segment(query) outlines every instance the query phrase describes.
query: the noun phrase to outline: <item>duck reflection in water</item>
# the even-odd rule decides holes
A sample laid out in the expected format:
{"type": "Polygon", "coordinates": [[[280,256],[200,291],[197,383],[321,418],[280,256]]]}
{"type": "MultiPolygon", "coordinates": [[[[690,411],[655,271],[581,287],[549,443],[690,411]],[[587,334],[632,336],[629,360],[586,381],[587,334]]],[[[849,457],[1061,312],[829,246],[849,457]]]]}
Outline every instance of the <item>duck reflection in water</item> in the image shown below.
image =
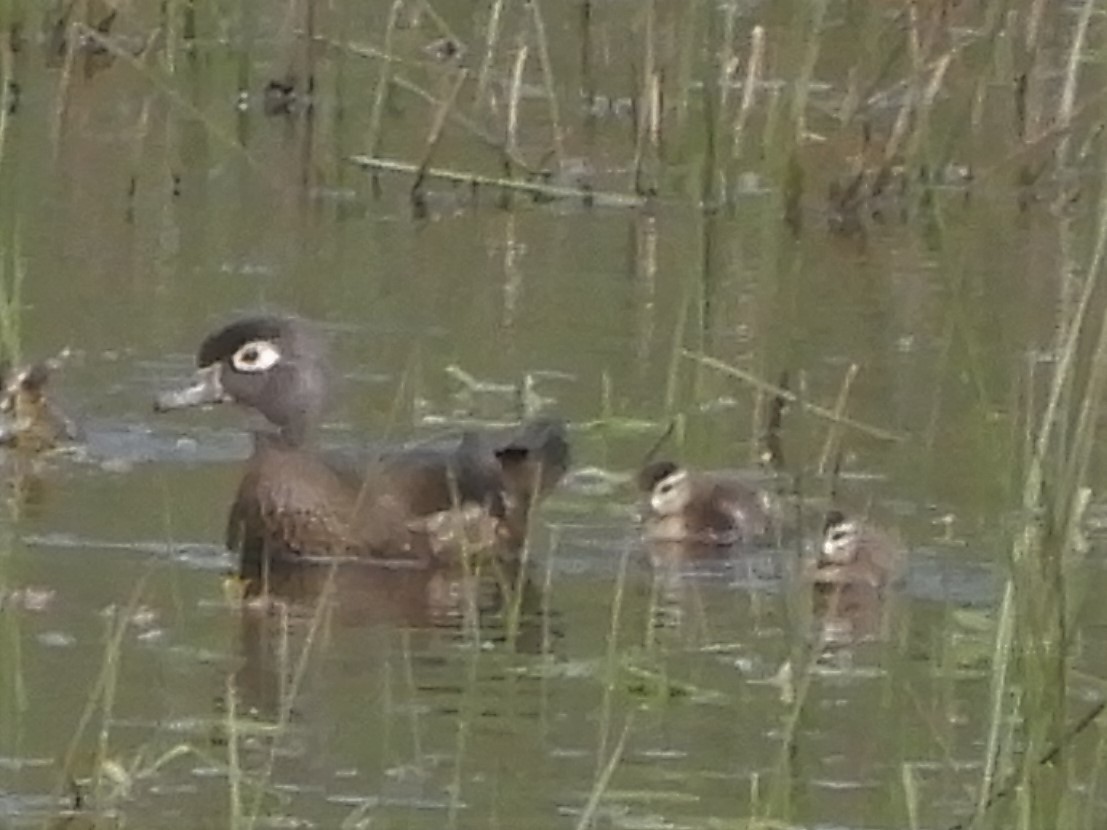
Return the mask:
{"type": "Polygon", "coordinates": [[[478,549],[511,554],[524,543],[532,507],[556,485],[568,467],[569,451],[564,423],[554,418],[537,418],[515,426],[467,432],[457,438],[376,452],[361,458],[326,455],[311,448],[311,433],[323,410],[329,374],[324,340],[313,326],[294,317],[260,316],[237,320],[205,337],[197,353],[198,372],[190,385],[157,396],[156,411],[232,402],[260,413],[273,428],[256,432],[254,449],[231,507],[226,534],[226,546],[240,555],[239,574],[249,595],[285,582],[275,572],[314,558],[353,559],[391,569],[428,568],[460,560],[465,552],[478,549]]]}
{"type": "MultiPolygon", "coordinates": [[[[486,560],[472,570],[446,565],[433,568],[385,568],[361,562],[304,564],[298,567],[280,568],[272,573],[265,613],[244,613],[240,616],[238,665],[234,672],[235,694],[243,707],[273,721],[292,709],[310,719],[314,713],[305,703],[319,686],[334,682],[333,669],[354,647],[360,670],[374,675],[381,666],[367,666],[364,661],[387,660],[397,651],[395,642],[418,630],[416,642],[446,647],[447,653],[464,654],[477,634],[482,647],[509,648],[515,654],[539,654],[561,638],[555,615],[547,621],[541,590],[518,560],[486,560]],[[304,655],[313,658],[301,666],[304,655]]],[[[417,659],[412,680],[416,685],[425,682],[417,659]]],[[[437,659],[428,667],[433,673],[438,665],[437,659]]]]}
{"type": "Polygon", "coordinates": [[[827,514],[816,557],[808,564],[807,575],[814,587],[815,610],[820,619],[826,638],[830,641],[851,641],[882,636],[889,597],[895,584],[902,579],[907,550],[898,536],[868,521],[848,516],[836,509],[827,514]]]}

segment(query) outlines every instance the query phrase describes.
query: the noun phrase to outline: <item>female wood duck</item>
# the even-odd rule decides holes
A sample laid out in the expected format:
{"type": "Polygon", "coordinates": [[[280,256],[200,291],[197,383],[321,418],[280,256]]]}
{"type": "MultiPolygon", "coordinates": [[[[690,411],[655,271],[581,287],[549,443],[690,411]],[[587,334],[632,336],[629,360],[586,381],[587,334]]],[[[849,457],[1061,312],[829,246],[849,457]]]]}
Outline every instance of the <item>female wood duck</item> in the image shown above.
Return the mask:
{"type": "Polygon", "coordinates": [[[858,519],[848,517],[840,511],[832,510],[827,515],[819,551],[810,571],[813,582],[823,585],[862,585],[881,590],[900,577],[906,555],[905,549],[898,538],[876,526],[858,519]]]}
{"type": "Polygon", "coordinates": [[[65,416],[50,399],[46,391],[50,371],[48,365],[41,362],[22,367],[13,368],[7,365],[0,367],[0,445],[30,453],[44,452],[80,439],[80,431],[74,422],[65,416]]]}
{"type": "Polygon", "coordinates": [[[262,316],[240,319],[209,335],[198,348],[198,372],[189,386],[159,395],[154,406],[157,411],[228,402],[259,411],[277,430],[256,433],[254,449],[230,511],[226,535],[227,547],[240,553],[240,574],[251,581],[264,576],[273,564],[313,557],[355,557],[426,566],[468,544],[500,543],[513,547],[523,543],[531,506],[554,487],[567,468],[570,455],[563,422],[553,419],[536,419],[511,428],[468,433],[446,444],[428,444],[378,453],[363,461],[326,457],[308,448],[310,433],[322,411],[327,385],[325,343],[312,326],[295,318],[262,316]]]}
{"type": "Polygon", "coordinates": [[[646,465],[638,475],[638,486],[646,497],[643,524],[647,538],[655,541],[704,543],[720,545],[754,541],[768,536],[777,524],[775,518],[777,511],[772,496],[737,476],[719,472],[694,472],[671,461],[657,461],[646,465]]]}

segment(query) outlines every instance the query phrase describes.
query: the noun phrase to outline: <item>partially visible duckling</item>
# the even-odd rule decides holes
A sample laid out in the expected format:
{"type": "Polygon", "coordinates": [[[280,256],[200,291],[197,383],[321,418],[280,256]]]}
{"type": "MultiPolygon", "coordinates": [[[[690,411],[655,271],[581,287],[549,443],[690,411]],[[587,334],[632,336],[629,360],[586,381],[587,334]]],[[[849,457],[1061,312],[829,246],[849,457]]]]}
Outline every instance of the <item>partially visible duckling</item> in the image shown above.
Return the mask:
{"type": "Polygon", "coordinates": [[[644,530],[648,539],[659,541],[707,543],[717,545],[727,545],[743,541],[747,542],[768,536],[775,526],[776,507],[772,496],[737,476],[714,472],[694,472],[671,461],[658,461],[646,465],[638,475],[638,484],[641,491],[648,496],[643,517],[644,530]]]}
{"type": "Polygon", "coordinates": [[[811,578],[816,583],[826,585],[841,585],[845,584],[864,585],[879,589],[888,585],[900,578],[906,556],[906,550],[898,537],[867,522],[848,517],[840,511],[834,510],[827,514],[819,552],[810,569],[811,578]]]}
{"type": "Polygon", "coordinates": [[[55,406],[46,393],[50,370],[46,363],[40,362],[16,369],[5,367],[0,372],[0,415],[4,416],[0,429],[0,445],[32,453],[47,451],[79,439],[79,431],[76,425],[55,406]]]}

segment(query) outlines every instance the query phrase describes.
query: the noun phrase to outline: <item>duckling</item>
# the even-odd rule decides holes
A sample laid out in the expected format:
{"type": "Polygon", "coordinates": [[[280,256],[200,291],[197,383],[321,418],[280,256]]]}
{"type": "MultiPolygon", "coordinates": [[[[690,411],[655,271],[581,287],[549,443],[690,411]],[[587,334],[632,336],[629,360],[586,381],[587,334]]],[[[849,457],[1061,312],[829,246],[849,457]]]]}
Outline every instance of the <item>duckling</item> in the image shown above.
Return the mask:
{"type": "Polygon", "coordinates": [[[772,496],[737,476],[716,472],[694,472],[671,461],[658,461],[646,465],[638,475],[639,489],[648,496],[643,522],[647,538],[658,541],[707,543],[717,545],[728,545],[738,542],[749,542],[768,536],[776,525],[776,507],[772,496]]]}
{"type": "Polygon", "coordinates": [[[0,445],[31,453],[44,452],[79,439],[80,432],[75,423],[65,416],[51,401],[46,392],[50,371],[46,363],[40,362],[15,369],[5,366],[0,369],[0,412],[4,422],[0,428],[0,445]]]}
{"type": "Polygon", "coordinates": [[[514,427],[470,433],[445,443],[425,444],[373,453],[366,461],[323,454],[311,449],[310,433],[322,413],[328,380],[324,341],[310,324],[293,317],[259,316],[236,320],[204,338],[197,355],[198,371],[190,385],[157,396],[156,412],[230,402],[260,413],[274,429],[255,432],[255,445],[231,507],[226,534],[227,547],[240,554],[240,575],[248,580],[262,577],[275,562],[297,562],[310,557],[352,557],[426,566],[455,553],[459,540],[499,542],[510,548],[522,543],[532,506],[555,486],[568,467],[569,451],[564,422],[551,418],[536,419],[514,427]]]}
{"type": "Polygon", "coordinates": [[[822,585],[865,585],[880,590],[900,578],[907,552],[899,538],[870,523],[848,517],[840,511],[832,510],[827,515],[818,556],[811,564],[810,573],[813,582],[822,585]]]}

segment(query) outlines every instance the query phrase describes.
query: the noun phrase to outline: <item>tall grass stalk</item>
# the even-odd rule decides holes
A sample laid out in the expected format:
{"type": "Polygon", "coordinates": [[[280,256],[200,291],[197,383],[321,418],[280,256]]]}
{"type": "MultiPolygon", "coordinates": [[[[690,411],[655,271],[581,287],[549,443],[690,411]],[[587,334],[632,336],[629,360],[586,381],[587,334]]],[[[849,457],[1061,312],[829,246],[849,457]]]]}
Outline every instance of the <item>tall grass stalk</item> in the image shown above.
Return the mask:
{"type": "Polygon", "coordinates": [[[412,200],[417,200],[421,198],[423,187],[432,159],[441,139],[448,115],[455,103],[458,95],[468,76],[468,69],[462,69],[457,73],[447,97],[443,100],[434,115],[431,126],[425,141],[423,156],[418,165],[411,191],[412,200]]]}
{"type": "MultiPolygon", "coordinates": [[[[1022,520],[1012,545],[1011,576],[1005,593],[1011,598],[1002,611],[1012,619],[999,630],[1012,632],[1006,642],[997,638],[997,647],[1010,652],[1010,677],[993,673],[993,699],[1009,698],[1008,685],[1020,690],[1007,717],[1015,716],[1022,750],[1014,763],[1018,796],[1009,820],[1026,821],[1031,826],[1051,826],[1065,803],[1071,769],[1065,764],[1041,764],[1047,750],[1060,745],[1065,721],[1072,624],[1079,607],[1078,580],[1072,579],[1084,557],[1078,526],[1088,497],[1084,484],[1107,374],[1107,310],[1098,319],[1092,318],[1093,298],[1102,292],[1102,271],[1107,242],[1107,192],[1104,188],[1099,201],[1095,240],[1079,299],[1062,322],[1048,398],[1039,423],[1021,494],[1022,520]]],[[[985,775],[978,799],[978,811],[992,802],[992,783],[985,775]]],[[[996,766],[989,756],[987,770],[996,766]]]]}
{"type": "Polygon", "coordinates": [[[656,167],[658,163],[655,130],[651,129],[651,123],[660,117],[654,113],[661,107],[654,89],[659,87],[656,69],[655,25],[656,17],[656,0],[645,0],[643,11],[643,59],[638,81],[633,169],[634,173],[634,191],[640,195],[655,194],[658,185],[656,167]]]}
{"type": "MultiPolygon", "coordinates": [[[[507,609],[506,630],[508,646],[512,651],[517,647],[519,631],[524,610],[524,599],[530,587],[529,578],[529,571],[532,546],[531,541],[535,519],[536,506],[531,504],[527,512],[522,549],[520,553],[513,579],[507,582],[509,603],[507,609]]],[[[538,464],[530,482],[530,492],[539,493],[542,474],[542,465],[538,464]]]]}
{"type": "Polygon", "coordinates": [[[690,97],[695,86],[695,69],[700,56],[699,21],[703,13],[703,0],[687,0],[682,6],[682,16],[676,25],[678,38],[676,62],[674,128],[670,133],[675,132],[676,140],[682,147],[687,145],[687,133],[690,105],[690,97]]]}
{"type": "Polygon", "coordinates": [[[743,142],[749,117],[755,98],[757,88],[763,69],[765,35],[763,26],[753,26],[750,37],[750,53],[747,59],[745,75],[743,81],[741,98],[736,110],[730,133],[729,169],[726,175],[728,203],[733,203],[735,196],[734,185],[737,175],[737,166],[742,157],[743,142]]]}
{"type": "Polygon", "coordinates": [[[166,0],[162,5],[162,27],[164,34],[162,54],[165,72],[171,77],[176,74],[177,60],[181,38],[181,28],[184,16],[181,6],[181,0],[166,0]]]}
{"type": "Polygon", "coordinates": [[[14,88],[14,59],[11,38],[0,33],[0,166],[5,162],[6,139],[8,130],[9,116],[12,106],[12,92],[14,88]]]}
{"type": "MultiPolygon", "coordinates": [[[[14,602],[4,602],[0,608],[0,676],[4,677],[3,690],[4,694],[0,706],[0,745],[6,745],[7,741],[14,739],[22,729],[24,713],[28,710],[29,700],[24,672],[23,637],[19,610],[14,602]]],[[[7,597],[14,589],[7,572],[6,561],[9,555],[0,552],[0,597],[7,597]]]]}
{"type": "Polygon", "coordinates": [[[384,111],[386,106],[392,79],[392,63],[393,39],[399,15],[406,0],[392,0],[384,31],[383,48],[385,59],[381,61],[380,71],[374,93],[366,144],[366,152],[369,157],[379,156],[384,111]]]}
{"type": "Polygon", "coordinates": [[[23,287],[26,275],[24,262],[20,252],[18,230],[12,234],[12,247],[7,249],[0,248],[0,350],[0,358],[6,359],[15,364],[20,363],[22,352],[22,303],[23,287]]]}
{"type": "MultiPolygon", "coordinates": [[[[328,569],[327,575],[314,606],[312,616],[301,648],[294,664],[290,664],[289,679],[283,688],[280,710],[273,730],[276,737],[271,744],[262,769],[257,777],[258,783],[254,798],[248,809],[242,816],[244,830],[252,830],[257,824],[262,814],[262,800],[265,794],[265,784],[271,780],[279,754],[278,739],[286,733],[293,713],[294,705],[305,678],[310,657],[314,654],[320,633],[335,600],[336,578],[339,566],[333,563],[328,569]]],[[[281,627],[286,630],[290,624],[289,617],[285,613],[281,619],[281,627]]],[[[243,613],[257,613],[258,609],[245,609],[243,613]]],[[[229,770],[229,775],[239,775],[235,770],[229,770]]]]}
{"type": "MultiPolygon", "coordinates": [[[[1063,175],[1068,172],[1067,165],[1071,162],[1069,148],[1071,137],[1071,128],[1081,61],[1084,59],[1088,30],[1093,10],[1097,4],[1092,0],[1085,0],[1082,6],[1068,55],[1064,83],[1058,107],[1057,124],[1062,131],[1056,154],[1056,161],[1061,167],[1059,172],[1063,175]]],[[[1061,192],[1060,199],[1067,198],[1067,193],[1061,192]]],[[[1057,204],[1058,209],[1063,205],[1057,204]]]]}
{"type": "Polygon", "coordinates": [[[562,133],[561,120],[556,81],[550,56],[548,38],[539,0],[527,0],[526,5],[530,13],[536,47],[542,75],[550,122],[552,148],[557,170],[563,169],[565,158],[562,133]]]}
{"type": "Polygon", "coordinates": [[[593,36],[592,32],[593,20],[593,0],[584,0],[580,3],[579,30],[580,45],[579,54],[579,67],[583,94],[588,118],[594,117],[594,109],[596,98],[596,87],[592,64],[593,36]]]}
{"type": "Polygon", "coordinates": [[[256,19],[255,0],[236,0],[237,20],[236,65],[239,103],[240,111],[244,111],[245,105],[249,98],[252,81],[252,71],[253,50],[256,33],[256,19]]]}
{"type": "Polygon", "coordinates": [[[243,775],[241,759],[239,755],[239,743],[237,689],[233,675],[227,675],[224,689],[226,713],[224,727],[226,731],[228,789],[229,804],[228,809],[228,817],[229,827],[233,830],[239,830],[248,826],[243,809],[242,786],[243,775]]]}
{"type": "MultiPolygon", "coordinates": [[[[716,179],[720,154],[718,150],[718,124],[723,112],[721,106],[724,87],[720,83],[719,78],[720,72],[713,63],[707,62],[704,68],[704,74],[701,80],[701,102],[703,142],[703,150],[700,173],[699,205],[702,210],[710,211],[715,208],[716,179]]],[[[714,33],[721,27],[710,26],[709,30],[712,34],[711,51],[718,56],[722,54],[723,49],[714,33]]]]}
{"type": "Polygon", "coordinates": [[[606,757],[610,733],[615,694],[618,688],[621,662],[619,647],[619,633],[623,603],[625,597],[627,572],[631,549],[631,545],[624,545],[620,555],[619,563],[613,590],[607,637],[605,658],[602,669],[603,689],[599,721],[599,733],[596,752],[596,778],[601,780],[605,775],[605,770],[610,762],[610,757],[606,757]]]}
{"type": "Polygon", "coordinates": [[[104,761],[108,753],[107,738],[108,718],[114,698],[114,690],[121,666],[123,639],[128,629],[130,620],[144,593],[154,566],[150,566],[137,580],[128,600],[108,621],[105,634],[104,651],[99,673],[90,689],[69,744],[63,757],[53,795],[56,799],[69,790],[76,779],[75,766],[86,732],[89,728],[97,711],[101,712],[104,719],[97,734],[97,766],[94,779],[99,783],[104,761]]]}
{"type": "Polygon", "coordinates": [[[473,100],[474,107],[478,108],[484,105],[485,100],[501,26],[502,17],[507,0],[493,0],[484,29],[485,36],[483,53],[478,71],[473,100]]]}
{"type": "Polygon", "coordinates": [[[804,25],[804,54],[799,73],[795,81],[791,100],[790,115],[793,139],[795,146],[801,145],[807,133],[806,126],[806,116],[811,84],[820,51],[827,0],[815,0],[808,6],[801,4],[797,8],[809,8],[809,16],[804,25]]]}
{"type": "Polygon", "coordinates": [[[524,72],[528,55],[528,46],[520,39],[513,64],[508,102],[507,120],[505,133],[506,151],[505,159],[508,177],[512,177],[510,162],[510,158],[518,153],[518,140],[519,106],[524,72]]]}
{"type": "Polygon", "coordinates": [[[666,375],[666,383],[664,397],[664,413],[666,418],[670,419],[675,415],[679,392],[681,356],[684,352],[684,348],[691,296],[692,288],[690,280],[686,280],[681,296],[681,300],[677,308],[677,319],[674,325],[666,375]]]}
{"type": "Polygon", "coordinates": [[[64,48],[64,57],[61,71],[59,75],[55,95],[54,118],[52,133],[52,140],[55,156],[60,152],[60,144],[67,113],[76,51],[78,23],[74,18],[79,16],[82,21],[87,17],[87,0],[79,0],[75,3],[70,4],[68,17],[63,16],[58,25],[62,30],[60,48],[64,48]]]}
{"type": "Polygon", "coordinates": [[[633,712],[627,716],[618,739],[607,761],[600,770],[596,777],[587,802],[576,825],[576,830],[585,830],[593,826],[598,809],[622,758],[625,749],[626,741],[633,724],[633,712]]]}
{"type": "MultiPolygon", "coordinates": [[[[409,700],[416,701],[419,689],[415,676],[414,663],[414,652],[410,630],[406,629],[401,632],[401,642],[404,682],[409,700]]],[[[424,760],[422,725],[420,721],[420,707],[413,705],[407,707],[410,714],[410,722],[412,749],[413,756],[416,764],[421,765],[424,760]]]]}
{"type": "Polygon", "coordinates": [[[819,457],[816,475],[821,477],[826,474],[828,466],[832,459],[836,457],[840,450],[843,429],[842,422],[847,406],[851,389],[859,371],[859,365],[854,363],[849,366],[843,379],[835,402],[834,411],[835,418],[831,421],[827,431],[826,439],[819,457]]]}
{"type": "Polygon", "coordinates": [[[483,653],[479,610],[475,593],[478,589],[479,573],[472,569],[472,559],[463,551],[462,598],[463,603],[462,628],[468,640],[465,682],[456,722],[456,732],[453,753],[453,768],[448,787],[449,798],[446,827],[456,829],[463,807],[463,782],[469,737],[479,712],[478,686],[479,682],[479,668],[483,653]]]}

